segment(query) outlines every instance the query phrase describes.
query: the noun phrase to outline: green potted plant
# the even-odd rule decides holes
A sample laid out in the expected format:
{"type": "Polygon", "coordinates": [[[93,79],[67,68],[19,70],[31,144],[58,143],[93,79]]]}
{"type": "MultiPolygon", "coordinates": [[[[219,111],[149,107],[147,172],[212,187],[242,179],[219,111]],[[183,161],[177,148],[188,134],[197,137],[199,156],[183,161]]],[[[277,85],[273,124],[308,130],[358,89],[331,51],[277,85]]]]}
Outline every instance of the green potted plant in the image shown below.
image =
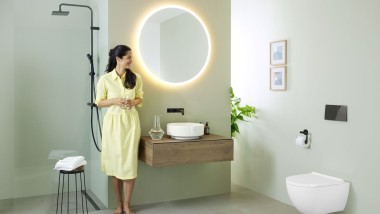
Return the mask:
{"type": "Polygon", "coordinates": [[[231,137],[235,137],[237,133],[240,133],[239,128],[237,121],[244,121],[249,122],[243,118],[248,117],[250,118],[255,117],[256,112],[256,108],[252,106],[248,105],[246,105],[243,107],[240,106],[241,98],[237,97],[235,97],[232,86],[231,88],[230,86],[230,90],[231,110],[231,137]]]}

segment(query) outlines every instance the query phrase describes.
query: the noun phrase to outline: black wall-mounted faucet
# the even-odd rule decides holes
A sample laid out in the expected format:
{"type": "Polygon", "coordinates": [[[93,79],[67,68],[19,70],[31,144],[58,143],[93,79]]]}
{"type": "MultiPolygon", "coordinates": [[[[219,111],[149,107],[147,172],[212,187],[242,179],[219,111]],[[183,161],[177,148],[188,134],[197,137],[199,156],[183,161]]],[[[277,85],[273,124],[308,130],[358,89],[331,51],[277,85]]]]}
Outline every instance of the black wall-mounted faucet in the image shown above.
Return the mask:
{"type": "Polygon", "coordinates": [[[184,115],[184,108],[167,108],[167,113],[182,113],[180,114],[184,115]]]}

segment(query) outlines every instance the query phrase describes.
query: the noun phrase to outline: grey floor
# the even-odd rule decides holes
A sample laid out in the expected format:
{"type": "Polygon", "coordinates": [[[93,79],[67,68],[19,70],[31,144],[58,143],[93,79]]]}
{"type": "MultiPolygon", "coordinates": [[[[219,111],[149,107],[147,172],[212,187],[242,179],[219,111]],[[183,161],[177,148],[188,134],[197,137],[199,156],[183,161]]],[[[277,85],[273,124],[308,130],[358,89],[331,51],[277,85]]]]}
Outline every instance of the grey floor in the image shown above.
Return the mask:
{"type": "MultiPolygon", "coordinates": [[[[52,195],[36,196],[31,197],[19,198],[11,200],[0,200],[0,214],[55,214],[57,205],[57,194],[52,195]]],[[[82,213],[82,202],[80,193],[77,194],[77,200],[75,196],[75,192],[70,192],[68,200],[67,196],[67,192],[63,194],[62,213],[67,213],[68,209],[70,213],[82,213]],[[67,208],[67,201],[69,201],[69,207],[67,208]]],[[[87,205],[89,213],[98,209],[94,208],[87,200],[87,205]]],[[[58,213],[62,212],[60,204],[61,200],[61,195],[58,202],[58,213]]],[[[88,193],[92,198],[96,198],[90,190],[88,193]]],[[[86,201],[84,198],[83,203],[85,209],[86,206],[86,201]]],[[[105,209],[104,205],[100,205],[101,208],[105,209]]],[[[97,201],[98,205],[102,203],[97,201]]]]}
{"type": "MultiPolygon", "coordinates": [[[[299,214],[299,212],[293,207],[238,186],[233,185],[231,193],[213,196],[158,203],[136,206],[132,207],[136,214],[188,214],[242,214],[299,214]]],[[[4,200],[0,201],[0,214],[50,214],[55,213],[56,203],[56,197],[52,195],[50,196],[40,196],[24,198],[12,200],[4,200]]],[[[96,209],[88,202],[89,213],[94,214],[112,214],[114,210],[109,210],[105,209],[96,211],[96,209]]],[[[76,213],[74,206],[75,195],[70,195],[70,201],[69,213],[76,213]]],[[[78,212],[81,213],[81,203],[78,203],[79,208],[78,212]]],[[[67,213],[65,206],[63,206],[63,213],[67,213]]]]}
{"type": "MultiPolygon", "coordinates": [[[[300,214],[294,207],[288,205],[264,196],[244,188],[234,185],[233,185],[231,194],[227,194],[197,198],[151,204],[148,205],[134,206],[133,209],[136,214],[300,214]]],[[[112,214],[114,210],[103,210],[91,212],[91,214],[112,214]]]]}

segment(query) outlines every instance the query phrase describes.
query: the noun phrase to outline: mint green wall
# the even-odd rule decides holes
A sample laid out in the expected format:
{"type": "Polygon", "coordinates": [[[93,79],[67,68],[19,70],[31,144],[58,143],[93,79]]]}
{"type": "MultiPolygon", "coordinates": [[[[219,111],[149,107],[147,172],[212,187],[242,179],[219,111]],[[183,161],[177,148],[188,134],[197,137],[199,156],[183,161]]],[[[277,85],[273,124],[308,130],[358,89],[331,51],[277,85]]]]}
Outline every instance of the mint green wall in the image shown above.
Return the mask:
{"type": "MultiPolygon", "coordinates": [[[[54,149],[75,150],[89,161],[86,171],[90,174],[88,184],[103,203],[108,204],[107,179],[99,170],[99,154],[94,150],[89,131],[89,110],[86,104],[89,99],[89,65],[85,54],[89,53],[89,14],[82,8],[70,8],[71,14],[67,17],[53,17],[50,12],[57,9],[60,2],[53,2],[42,0],[31,2],[17,1],[1,1],[1,26],[9,30],[1,36],[2,48],[0,52],[2,57],[1,64],[4,70],[1,87],[3,88],[0,99],[10,101],[0,107],[5,116],[0,123],[1,133],[5,141],[1,141],[2,150],[0,169],[10,173],[1,175],[1,199],[48,194],[56,192],[57,173],[52,170],[56,160],[48,160],[49,152],[54,149]]],[[[209,12],[214,6],[211,1],[203,3],[199,1],[190,3],[207,21],[212,32],[214,44],[224,44],[223,48],[215,46],[210,67],[194,84],[177,87],[164,87],[148,77],[141,67],[141,62],[135,59],[136,70],[140,70],[144,78],[146,95],[144,107],[141,111],[142,128],[145,136],[151,127],[154,113],[164,115],[162,125],[172,121],[209,121],[214,134],[229,135],[228,88],[230,80],[230,59],[229,48],[230,35],[225,33],[225,24],[230,22],[230,1],[221,2],[219,11],[209,12]],[[178,104],[186,109],[186,116],[165,114],[166,108],[178,104]],[[154,99],[162,94],[161,99],[154,99]]],[[[139,204],[230,192],[230,162],[160,168],[151,168],[140,162],[140,170],[133,203],[139,204]],[[159,182],[155,185],[149,178],[153,177],[159,182]],[[168,194],[158,194],[164,191],[168,194]]],[[[118,43],[119,39],[108,39],[108,23],[120,23],[107,20],[107,3],[84,0],[66,3],[93,5],[95,17],[94,23],[101,27],[99,38],[95,35],[95,51],[100,53],[96,60],[97,70],[101,73],[105,68],[109,47],[118,43]],[[97,12],[104,15],[97,18],[97,12]]],[[[142,7],[155,5],[141,1],[142,7]]],[[[127,22],[127,31],[134,23],[127,22]]],[[[188,2],[182,0],[182,5],[189,6],[188,2]]],[[[138,18],[139,11],[133,11],[134,15],[138,18]]],[[[111,36],[121,38],[112,32],[111,36]]]]}
{"type": "Polygon", "coordinates": [[[349,198],[345,213],[362,214],[374,214],[379,212],[378,194],[380,175],[378,169],[380,145],[376,137],[379,128],[380,114],[379,83],[380,75],[378,61],[380,46],[379,1],[373,0],[357,1],[353,0],[313,1],[291,0],[287,1],[277,0],[262,1],[256,0],[233,0],[232,5],[232,84],[235,88],[236,95],[240,96],[244,102],[258,107],[258,118],[252,123],[239,123],[242,134],[237,137],[235,159],[232,165],[232,182],[287,203],[291,203],[286,192],[285,180],[287,176],[315,171],[344,179],[351,183],[349,198]],[[288,56],[287,91],[269,91],[269,42],[288,39],[288,56]],[[324,104],[340,104],[348,106],[348,122],[324,121],[324,104]],[[313,136],[311,148],[307,150],[296,146],[294,142],[298,132],[307,128],[313,136]]]}
{"type": "MultiPolygon", "coordinates": [[[[212,133],[229,136],[230,107],[229,103],[230,67],[230,1],[226,0],[218,1],[218,10],[215,9],[215,1],[209,0],[186,1],[186,0],[157,1],[141,0],[137,1],[131,0],[114,0],[109,2],[109,46],[113,47],[118,44],[127,44],[132,48],[134,55],[134,63],[132,69],[141,74],[144,81],[144,106],[139,110],[142,127],[142,134],[147,135],[153,123],[153,115],[158,114],[162,115],[161,125],[166,129],[166,123],[176,121],[209,122],[212,133]],[[137,30],[141,21],[147,13],[157,7],[172,4],[186,7],[198,14],[205,22],[211,34],[212,48],[212,55],[210,63],[205,72],[195,82],[181,86],[164,86],[149,76],[143,68],[136,49],[136,40],[137,30]],[[185,107],[185,115],[165,113],[167,107],[185,107]]],[[[225,193],[230,192],[230,162],[226,162],[192,165],[155,168],[140,162],[138,176],[132,202],[134,204],[142,204],[225,193]]],[[[110,206],[115,206],[114,196],[112,185],[109,185],[110,206]]]]}
{"type": "Polygon", "coordinates": [[[0,85],[0,98],[1,102],[0,109],[1,114],[0,121],[0,134],[1,138],[0,143],[0,173],[0,196],[0,200],[10,198],[13,196],[13,188],[14,184],[13,179],[14,171],[13,167],[14,163],[14,152],[13,154],[14,146],[14,104],[13,100],[14,94],[14,88],[13,43],[13,0],[4,0],[0,2],[0,27],[1,31],[0,38],[0,68],[1,72],[0,85]]]}
{"type": "MultiPolygon", "coordinates": [[[[96,85],[99,76],[104,73],[104,71],[108,62],[108,2],[101,0],[91,2],[91,6],[94,11],[94,26],[100,27],[100,31],[95,31],[94,36],[94,59],[95,67],[97,75],[95,77],[95,83],[96,85]]],[[[100,154],[94,145],[92,140],[90,141],[91,147],[90,145],[91,159],[90,163],[91,171],[91,184],[90,188],[101,202],[106,206],[108,205],[108,177],[101,171],[100,162],[100,154]]],[[[101,142],[97,120],[96,116],[96,112],[94,110],[94,130],[98,146],[101,148],[101,142]]],[[[102,122],[103,112],[99,110],[99,117],[102,122]]]]}
{"type": "MultiPolygon", "coordinates": [[[[13,197],[19,197],[41,195],[55,193],[58,180],[57,172],[52,169],[57,160],[48,159],[49,153],[53,150],[73,150],[90,160],[89,109],[86,104],[89,100],[89,65],[86,56],[90,49],[89,30],[90,17],[88,12],[83,9],[70,9],[71,13],[68,17],[51,16],[51,11],[58,9],[59,2],[55,1],[41,0],[32,1],[14,0],[13,47],[14,54],[13,59],[14,72],[9,75],[14,75],[14,83],[9,83],[14,91],[14,109],[5,112],[14,118],[14,151],[9,158],[14,157],[14,176],[10,174],[8,178],[12,179],[15,187],[13,197]]],[[[89,4],[89,0],[84,1],[73,1],[70,3],[89,4]]],[[[88,173],[91,168],[87,168],[88,173]]]]}

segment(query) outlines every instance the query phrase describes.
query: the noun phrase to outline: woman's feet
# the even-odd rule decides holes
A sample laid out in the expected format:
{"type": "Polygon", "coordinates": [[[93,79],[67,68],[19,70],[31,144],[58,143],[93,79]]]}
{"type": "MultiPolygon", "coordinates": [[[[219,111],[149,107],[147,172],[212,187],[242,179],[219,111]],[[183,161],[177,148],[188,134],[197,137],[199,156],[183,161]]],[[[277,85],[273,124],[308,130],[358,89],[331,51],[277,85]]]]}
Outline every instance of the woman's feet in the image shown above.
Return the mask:
{"type": "Polygon", "coordinates": [[[123,213],[128,214],[135,214],[135,212],[134,212],[130,209],[125,209],[125,212],[123,213]]]}
{"type": "Polygon", "coordinates": [[[123,207],[122,206],[118,206],[114,211],[114,214],[123,214],[124,212],[123,211],[123,207]]]}
{"type": "Polygon", "coordinates": [[[135,214],[135,212],[133,212],[129,205],[124,205],[124,210],[125,214],[135,214]]]}

